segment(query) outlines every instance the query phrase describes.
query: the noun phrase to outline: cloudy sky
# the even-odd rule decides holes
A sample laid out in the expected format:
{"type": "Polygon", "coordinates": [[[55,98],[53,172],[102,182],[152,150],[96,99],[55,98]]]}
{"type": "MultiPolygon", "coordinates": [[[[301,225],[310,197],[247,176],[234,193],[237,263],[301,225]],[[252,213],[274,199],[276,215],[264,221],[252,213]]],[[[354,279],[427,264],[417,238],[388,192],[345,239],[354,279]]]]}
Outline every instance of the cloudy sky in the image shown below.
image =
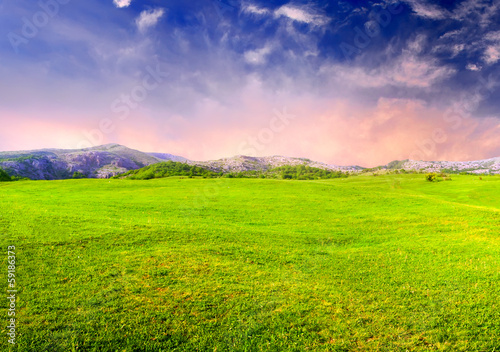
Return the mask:
{"type": "Polygon", "coordinates": [[[396,159],[441,160],[474,160],[500,156],[500,1],[409,0],[398,2],[390,0],[364,1],[142,0],[0,0],[0,151],[42,148],[78,148],[109,143],[118,143],[143,151],[172,153],[196,160],[206,160],[241,154],[257,156],[278,155],[304,157],[333,164],[375,166],[396,159]]]}

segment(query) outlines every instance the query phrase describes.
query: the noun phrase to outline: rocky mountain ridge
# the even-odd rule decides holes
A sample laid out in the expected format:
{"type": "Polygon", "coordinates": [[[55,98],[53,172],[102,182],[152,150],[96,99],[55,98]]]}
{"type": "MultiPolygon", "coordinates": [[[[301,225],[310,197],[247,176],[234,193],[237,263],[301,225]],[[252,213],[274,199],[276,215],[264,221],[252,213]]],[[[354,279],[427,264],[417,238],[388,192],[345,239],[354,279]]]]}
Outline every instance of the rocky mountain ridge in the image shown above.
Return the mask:
{"type": "Polygon", "coordinates": [[[139,168],[166,160],[116,144],[108,144],[108,145],[78,150],[71,150],[49,149],[27,151],[9,152],[0,152],[0,167],[12,176],[24,177],[36,180],[42,180],[65,179],[73,177],[76,173],[89,178],[107,178],[131,170],[139,168]]]}
{"type": "Polygon", "coordinates": [[[418,161],[412,160],[394,161],[380,168],[389,169],[403,169],[407,171],[415,170],[429,172],[435,172],[458,173],[463,172],[475,174],[500,174],[500,157],[482,160],[472,161],[418,161]]]}
{"type": "Polygon", "coordinates": [[[329,170],[354,171],[363,170],[358,166],[339,166],[322,163],[303,158],[293,158],[281,156],[261,157],[238,156],[210,161],[192,161],[180,156],[164,153],[146,153],[128,148],[117,144],[109,144],[101,146],[78,150],[47,149],[26,151],[8,152],[0,152],[0,167],[12,176],[24,177],[36,180],[48,180],[72,178],[76,175],[91,178],[108,178],[131,170],[135,170],[149,165],[170,160],[198,166],[217,172],[236,172],[254,170],[266,170],[285,165],[305,165],[329,170]]]}
{"type": "Polygon", "coordinates": [[[332,171],[361,171],[363,168],[359,166],[342,166],[327,164],[310,160],[305,158],[297,158],[280,156],[258,157],[253,157],[240,155],[233,157],[210,161],[194,162],[190,162],[196,165],[203,167],[216,172],[236,172],[256,170],[257,171],[265,171],[274,168],[286,165],[294,166],[299,165],[304,165],[332,171]]]}
{"type": "MultiPolygon", "coordinates": [[[[44,180],[65,179],[74,177],[107,178],[132,170],[136,170],[145,166],[170,160],[198,166],[217,172],[264,171],[286,165],[302,165],[335,171],[360,172],[366,168],[358,166],[340,166],[323,163],[304,158],[297,158],[281,156],[257,157],[244,156],[242,155],[210,161],[192,161],[180,156],[164,153],[146,153],[117,144],[109,144],[101,146],[78,150],[43,149],[39,150],[8,152],[0,152],[0,168],[6,171],[10,176],[24,177],[36,180],[44,180]]],[[[484,160],[460,162],[448,161],[415,161],[411,160],[395,161],[377,168],[391,170],[398,169],[424,171],[428,172],[439,171],[456,173],[463,172],[482,174],[500,174],[500,158],[493,158],[484,160]]]]}

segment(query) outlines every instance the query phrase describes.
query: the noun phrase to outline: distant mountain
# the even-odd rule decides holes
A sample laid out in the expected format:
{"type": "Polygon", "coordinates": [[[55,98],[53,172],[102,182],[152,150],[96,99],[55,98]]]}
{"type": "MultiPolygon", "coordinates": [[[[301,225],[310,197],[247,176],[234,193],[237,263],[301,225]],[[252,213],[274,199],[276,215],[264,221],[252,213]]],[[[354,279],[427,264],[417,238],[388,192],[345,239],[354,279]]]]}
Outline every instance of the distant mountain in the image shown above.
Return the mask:
{"type": "Polygon", "coordinates": [[[136,170],[152,164],[168,161],[182,162],[190,165],[199,166],[215,172],[235,172],[255,170],[264,171],[284,165],[304,165],[328,170],[353,171],[364,169],[358,166],[342,166],[332,165],[301,158],[293,158],[281,156],[261,157],[238,156],[211,161],[192,161],[180,156],[164,153],[146,153],[128,148],[118,144],[107,144],[107,145],[77,150],[46,149],[38,150],[7,152],[0,152],[0,168],[4,169],[11,176],[25,177],[36,180],[68,179],[76,175],[91,178],[108,178],[132,170],[136,170]]]}
{"type": "Polygon", "coordinates": [[[77,173],[89,178],[107,178],[131,170],[141,168],[145,166],[160,162],[165,160],[151,155],[116,144],[110,144],[101,146],[78,150],[43,149],[39,150],[8,152],[0,152],[0,167],[12,176],[16,176],[25,177],[36,180],[42,180],[65,179],[70,178],[77,173]]]}
{"type": "Polygon", "coordinates": [[[500,174],[500,157],[475,161],[418,161],[410,160],[394,161],[382,167],[386,169],[403,169],[409,171],[414,170],[430,172],[439,172],[458,173],[463,172],[479,174],[500,174]]]}
{"type": "MultiPolygon", "coordinates": [[[[242,156],[242,155],[210,161],[192,161],[180,156],[164,153],[146,153],[117,144],[108,144],[106,145],[78,150],[44,149],[40,150],[5,152],[0,152],[0,169],[4,170],[11,176],[25,177],[36,180],[43,180],[66,179],[75,176],[93,178],[108,178],[132,170],[136,170],[154,164],[171,160],[201,167],[217,173],[221,172],[230,173],[245,171],[265,171],[278,167],[288,165],[292,166],[303,165],[327,170],[356,172],[365,169],[359,166],[342,166],[327,164],[304,158],[297,158],[281,156],[259,157],[242,156]]],[[[453,172],[459,172],[500,174],[500,157],[486,160],[461,162],[437,161],[416,161],[410,160],[394,161],[376,169],[383,169],[392,170],[396,169],[453,172]]]]}
{"type": "Polygon", "coordinates": [[[147,153],[147,154],[163,161],[167,161],[184,162],[189,162],[191,161],[183,157],[170,154],[166,153],[147,153]]]}
{"type": "Polygon", "coordinates": [[[342,171],[358,171],[364,169],[359,166],[342,166],[332,165],[314,161],[304,158],[297,158],[280,156],[260,157],[252,157],[239,155],[229,158],[225,158],[213,161],[195,162],[190,162],[196,165],[203,167],[216,172],[235,172],[255,170],[260,171],[266,171],[278,167],[288,165],[292,166],[299,165],[303,165],[327,170],[342,171]]]}

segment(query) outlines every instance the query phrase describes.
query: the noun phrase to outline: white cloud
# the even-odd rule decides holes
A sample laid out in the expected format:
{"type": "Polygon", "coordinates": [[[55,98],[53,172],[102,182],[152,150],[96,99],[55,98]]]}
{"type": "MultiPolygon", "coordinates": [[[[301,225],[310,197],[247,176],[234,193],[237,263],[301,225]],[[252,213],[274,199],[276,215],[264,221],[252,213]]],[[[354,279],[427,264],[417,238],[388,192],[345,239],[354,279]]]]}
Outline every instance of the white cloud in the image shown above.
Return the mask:
{"type": "MultiPolygon", "coordinates": [[[[412,9],[418,16],[434,20],[453,19],[462,22],[466,22],[486,28],[496,21],[496,15],[500,7],[500,3],[494,0],[492,5],[489,0],[473,0],[460,2],[453,11],[449,11],[435,4],[436,1],[426,0],[403,0],[410,5],[412,9]]],[[[450,33],[452,35],[457,33],[455,31],[450,33]]]]}
{"type": "Polygon", "coordinates": [[[121,8],[128,7],[131,3],[132,0],[113,0],[113,2],[117,8],[121,8]]]}
{"type": "Polygon", "coordinates": [[[410,87],[430,87],[432,84],[449,76],[456,71],[452,69],[444,66],[439,67],[436,63],[434,59],[421,59],[411,55],[406,56],[402,58],[393,71],[389,71],[389,76],[396,84],[403,85],[410,87]]]}
{"type": "Polygon", "coordinates": [[[415,54],[418,54],[422,52],[425,46],[426,40],[427,39],[425,35],[421,34],[418,34],[414,40],[408,43],[408,50],[415,54]]]}
{"type": "Polygon", "coordinates": [[[500,5],[497,1],[493,1],[493,5],[491,1],[481,0],[475,0],[473,1],[465,1],[461,2],[453,12],[453,18],[460,21],[466,21],[473,22],[475,26],[479,25],[481,27],[485,28],[489,27],[492,23],[496,24],[496,15],[499,9],[500,5]]]}
{"type": "Polygon", "coordinates": [[[146,10],[140,13],[139,17],[136,20],[136,24],[140,32],[144,32],[145,31],[149,28],[157,24],[159,20],[164,14],[165,13],[164,9],[159,8],[161,9],[150,10],[146,10]]]}
{"type": "Polygon", "coordinates": [[[483,57],[484,62],[488,64],[494,64],[500,61],[500,31],[493,31],[488,33],[484,36],[484,40],[480,42],[482,43],[484,52],[483,57]]]}
{"type": "Polygon", "coordinates": [[[500,42],[500,31],[494,31],[486,34],[484,38],[487,40],[492,41],[500,42]]]}
{"type": "Polygon", "coordinates": [[[464,51],[465,47],[466,46],[462,43],[458,44],[456,44],[451,48],[452,50],[452,57],[455,57],[463,51],[464,51]]]}
{"type": "Polygon", "coordinates": [[[415,58],[406,57],[393,64],[393,66],[386,66],[376,70],[368,70],[358,67],[352,67],[336,66],[331,68],[330,72],[334,74],[337,81],[346,85],[365,88],[380,88],[386,86],[410,87],[419,88],[427,88],[432,86],[436,82],[450,76],[455,70],[445,67],[438,67],[431,61],[426,61],[415,58]]]}
{"type": "Polygon", "coordinates": [[[446,12],[437,6],[432,4],[427,3],[426,1],[416,0],[405,0],[411,7],[416,14],[421,17],[432,19],[443,19],[447,16],[446,12]]]}
{"type": "Polygon", "coordinates": [[[248,5],[244,5],[242,9],[242,12],[257,15],[264,15],[269,13],[270,11],[267,9],[258,7],[252,4],[248,5]]]}
{"type": "Polygon", "coordinates": [[[281,17],[283,16],[295,21],[305,23],[316,26],[322,26],[328,23],[329,19],[325,16],[321,14],[315,12],[310,8],[305,6],[303,7],[297,7],[289,5],[284,5],[275,11],[274,14],[277,17],[281,17]]]}
{"type": "Polygon", "coordinates": [[[267,45],[263,47],[263,48],[255,50],[245,52],[244,55],[245,61],[248,63],[258,65],[263,64],[267,61],[266,60],[267,55],[271,53],[272,49],[270,45],[267,45]]]}
{"type": "Polygon", "coordinates": [[[465,29],[460,29],[462,30],[455,30],[448,32],[447,32],[439,37],[439,39],[454,38],[455,38],[460,35],[463,34],[464,30],[465,29]]]}
{"type": "Polygon", "coordinates": [[[370,88],[378,88],[386,86],[408,87],[421,88],[427,88],[451,75],[457,71],[447,66],[443,66],[439,65],[436,59],[429,57],[419,57],[423,47],[425,39],[423,36],[418,36],[415,40],[409,43],[407,48],[403,50],[402,55],[395,60],[384,65],[376,69],[367,69],[363,67],[334,66],[325,70],[334,75],[336,80],[341,83],[355,87],[370,88]]]}
{"type": "Polygon", "coordinates": [[[467,63],[466,69],[472,71],[479,71],[481,70],[481,66],[480,68],[479,66],[475,64],[469,63],[468,65],[467,63]]]}
{"type": "Polygon", "coordinates": [[[485,51],[483,58],[483,59],[486,63],[491,64],[497,63],[500,59],[500,50],[499,46],[488,46],[485,51]]]}

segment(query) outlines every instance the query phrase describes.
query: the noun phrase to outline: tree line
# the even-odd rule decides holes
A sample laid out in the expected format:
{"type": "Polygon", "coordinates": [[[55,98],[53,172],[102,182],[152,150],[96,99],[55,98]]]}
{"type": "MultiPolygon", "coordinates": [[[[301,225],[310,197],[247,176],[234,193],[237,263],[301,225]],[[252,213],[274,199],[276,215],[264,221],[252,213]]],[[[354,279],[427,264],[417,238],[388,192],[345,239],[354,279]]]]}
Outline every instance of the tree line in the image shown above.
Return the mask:
{"type": "Polygon", "coordinates": [[[226,173],[213,171],[201,167],[179,162],[168,161],[147,166],[137,170],[131,170],[120,175],[115,176],[114,178],[126,178],[139,180],[143,180],[176,176],[212,178],[218,177],[237,178],[263,178],[301,180],[328,179],[344,177],[349,177],[347,172],[327,170],[303,165],[287,165],[266,170],[252,170],[226,173]]]}

